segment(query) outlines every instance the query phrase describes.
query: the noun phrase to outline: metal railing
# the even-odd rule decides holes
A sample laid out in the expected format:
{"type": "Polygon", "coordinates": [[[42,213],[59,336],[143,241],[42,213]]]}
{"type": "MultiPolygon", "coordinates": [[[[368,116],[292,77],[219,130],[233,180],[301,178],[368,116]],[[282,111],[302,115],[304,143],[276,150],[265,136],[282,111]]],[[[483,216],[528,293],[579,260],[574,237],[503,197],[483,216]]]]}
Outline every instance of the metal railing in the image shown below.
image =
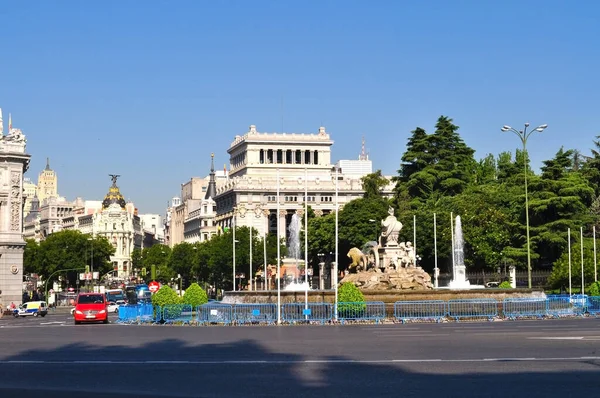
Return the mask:
{"type": "MultiPolygon", "coordinates": [[[[421,301],[398,301],[394,303],[392,320],[403,322],[412,321],[431,321],[440,322],[446,319],[453,319],[457,321],[465,319],[482,319],[491,320],[495,318],[513,319],[524,318],[541,318],[591,315],[596,316],[600,315],[600,297],[593,297],[585,295],[552,295],[545,298],[507,298],[501,301],[486,298],[478,299],[429,300],[421,301]]],[[[162,308],[148,304],[119,306],[117,323],[131,324],[154,323],[211,325],[275,324],[277,320],[277,306],[273,304],[238,304],[208,303],[194,308],[190,305],[184,304],[166,305],[162,308]]],[[[325,323],[334,321],[335,305],[330,303],[312,302],[310,303],[286,303],[281,306],[281,321],[285,323],[325,323]]],[[[390,318],[386,313],[386,306],[383,301],[373,302],[339,302],[337,308],[338,320],[342,323],[368,321],[378,323],[390,318]]]]}

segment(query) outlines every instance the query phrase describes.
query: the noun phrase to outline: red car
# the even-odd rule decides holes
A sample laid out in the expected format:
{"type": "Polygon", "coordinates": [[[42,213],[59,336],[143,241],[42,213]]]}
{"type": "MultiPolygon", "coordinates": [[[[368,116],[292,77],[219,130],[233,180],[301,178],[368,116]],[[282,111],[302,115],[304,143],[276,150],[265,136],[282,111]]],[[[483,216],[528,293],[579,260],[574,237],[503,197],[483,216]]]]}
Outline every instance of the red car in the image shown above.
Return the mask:
{"type": "Polygon", "coordinates": [[[79,324],[82,322],[97,322],[101,321],[106,324],[108,321],[108,313],[107,309],[108,303],[104,294],[98,293],[80,293],[77,297],[75,304],[74,315],[74,320],[75,324],[79,324]]]}

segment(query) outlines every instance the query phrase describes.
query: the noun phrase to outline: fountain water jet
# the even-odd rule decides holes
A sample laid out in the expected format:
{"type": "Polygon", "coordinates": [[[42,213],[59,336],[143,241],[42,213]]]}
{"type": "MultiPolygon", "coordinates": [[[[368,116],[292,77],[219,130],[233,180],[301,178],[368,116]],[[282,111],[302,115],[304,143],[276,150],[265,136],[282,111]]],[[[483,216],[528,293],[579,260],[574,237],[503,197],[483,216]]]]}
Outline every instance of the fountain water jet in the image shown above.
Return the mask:
{"type": "Polygon", "coordinates": [[[461,220],[461,216],[456,216],[454,230],[453,255],[453,277],[448,286],[451,289],[474,289],[485,288],[481,285],[471,285],[469,281],[466,278],[466,267],[464,263],[464,244],[461,220]]]}

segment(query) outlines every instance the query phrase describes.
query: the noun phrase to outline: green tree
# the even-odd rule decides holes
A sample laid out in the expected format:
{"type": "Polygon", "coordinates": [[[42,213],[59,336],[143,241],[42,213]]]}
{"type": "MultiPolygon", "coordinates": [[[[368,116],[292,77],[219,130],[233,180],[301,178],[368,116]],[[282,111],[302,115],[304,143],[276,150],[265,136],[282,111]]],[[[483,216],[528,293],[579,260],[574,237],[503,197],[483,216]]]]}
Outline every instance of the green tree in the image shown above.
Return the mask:
{"type": "Polygon", "coordinates": [[[380,199],[382,196],[383,189],[390,181],[382,175],[381,170],[377,170],[376,172],[361,177],[362,186],[364,191],[364,199],[380,199]]]}
{"type": "Polygon", "coordinates": [[[176,276],[176,272],[169,267],[169,258],[172,251],[169,246],[163,244],[159,244],[146,248],[144,248],[142,252],[142,264],[149,272],[154,264],[156,268],[156,279],[164,283],[169,282],[176,276]]]}
{"type": "Polygon", "coordinates": [[[200,305],[204,304],[208,302],[208,298],[206,292],[196,283],[192,283],[186,290],[183,297],[183,303],[188,304],[195,308],[200,305]]]}
{"type": "Polygon", "coordinates": [[[188,285],[192,279],[193,266],[197,259],[197,247],[187,242],[183,242],[174,246],[168,261],[168,267],[175,273],[181,275],[184,285],[188,285]]]}
{"type": "Polygon", "coordinates": [[[41,273],[42,271],[39,259],[39,255],[40,245],[36,241],[32,239],[28,239],[25,246],[24,250],[23,259],[23,268],[25,274],[37,273],[41,273]]]}
{"type": "Polygon", "coordinates": [[[167,285],[163,285],[157,292],[152,295],[152,305],[157,306],[163,307],[167,305],[172,305],[181,303],[181,299],[173,289],[167,285]]]}
{"type": "Polygon", "coordinates": [[[54,275],[49,281],[50,283],[58,278],[58,276],[67,276],[69,286],[75,286],[78,275],[78,273],[82,272],[86,265],[92,265],[92,269],[102,275],[113,269],[110,260],[110,256],[114,254],[115,248],[103,237],[97,237],[92,239],[87,235],[75,230],[63,230],[49,235],[45,240],[40,243],[37,255],[39,273],[44,280],[57,271],[61,270],[78,268],[80,271],[72,271],[62,275],[54,275]]]}

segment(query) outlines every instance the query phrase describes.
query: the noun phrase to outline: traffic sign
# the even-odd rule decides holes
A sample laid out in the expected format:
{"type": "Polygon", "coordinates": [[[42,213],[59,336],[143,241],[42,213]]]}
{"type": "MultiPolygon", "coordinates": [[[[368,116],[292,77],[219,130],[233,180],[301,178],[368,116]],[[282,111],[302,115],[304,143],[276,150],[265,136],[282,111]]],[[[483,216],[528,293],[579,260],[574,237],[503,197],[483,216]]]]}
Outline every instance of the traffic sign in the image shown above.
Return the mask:
{"type": "Polygon", "coordinates": [[[155,281],[152,281],[148,283],[148,287],[150,291],[150,292],[155,293],[159,290],[160,286],[160,284],[159,283],[155,281]]]}

